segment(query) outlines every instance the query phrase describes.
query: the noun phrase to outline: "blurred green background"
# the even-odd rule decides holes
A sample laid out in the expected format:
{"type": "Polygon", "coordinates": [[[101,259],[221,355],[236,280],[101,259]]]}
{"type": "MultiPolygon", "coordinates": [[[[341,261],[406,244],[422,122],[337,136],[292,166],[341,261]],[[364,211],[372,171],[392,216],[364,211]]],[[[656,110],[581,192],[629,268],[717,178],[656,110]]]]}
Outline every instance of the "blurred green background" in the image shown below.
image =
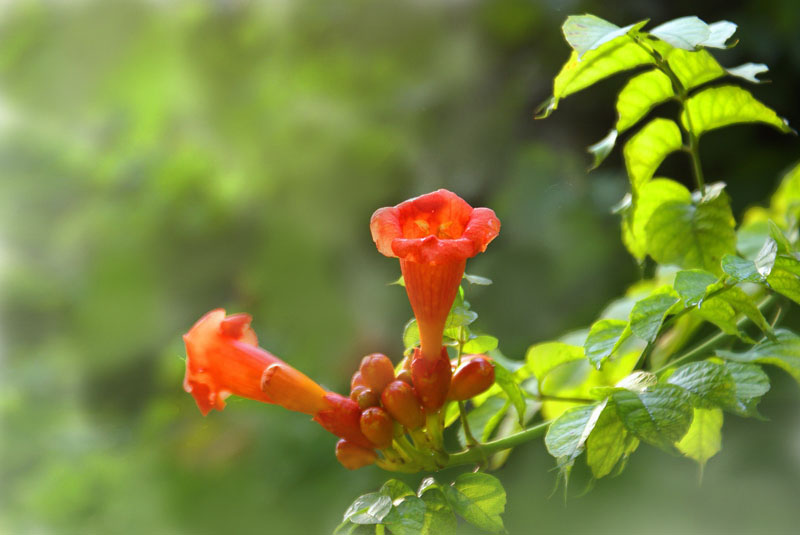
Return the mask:
{"type": "MultiPolygon", "coordinates": [[[[617,219],[608,212],[628,188],[618,153],[588,176],[585,146],[603,137],[614,120],[613,95],[624,81],[618,77],[568,99],[548,121],[533,122],[532,109],[549,95],[552,78],[569,53],[559,28],[567,14],[591,12],[623,25],[648,17],[656,23],[687,14],[737,22],[741,44],[717,55],[727,67],[752,60],[769,64],[773,83],[757,87],[754,94],[796,125],[800,124],[800,7],[795,0],[692,2],[548,0],[436,1],[301,0],[190,2],[74,1],[1,3],[0,18],[0,533],[328,533],[355,496],[374,489],[388,476],[374,467],[347,473],[333,458],[334,438],[299,414],[232,398],[226,411],[203,418],[181,386],[183,350],[180,335],[211,307],[251,312],[262,345],[331,388],[343,391],[361,356],[377,350],[399,358],[401,330],[411,311],[401,287],[386,285],[398,276],[398,264],[376,253],[367,226],[372,210],[443,186],[456,191],[475,205],[494,207],[504,226],[500,236],[467,270],[494,279],[494,286],[467,288],[481,329],[499,336],[503,353],[519,359],[528,345],[586,325],[638,275],[621,245],[617,219]]],[[[800,391],[784,373],[771,372],[775,385],[761,407],[769,422],[726,419],[723,452],[710,461],[701,487],[693,463],[642,446],[625,473],[580,497],[586,478],[578,473],[569,502],[550,495],[557,476],[540,440],[520,448],[498,474],[510,494],[505,522],[512,533],[794,533],[800,520],[800,391]]],[[[705,136],[702,149],[708,179],[727,181],[737,212],[768,197],[780,175],[799,155],[797,139],[760,127],[736,127],[705,136]]],[[[666,161],[664,174],[679,179],[691,176],[680,154],[666,161]]]]}

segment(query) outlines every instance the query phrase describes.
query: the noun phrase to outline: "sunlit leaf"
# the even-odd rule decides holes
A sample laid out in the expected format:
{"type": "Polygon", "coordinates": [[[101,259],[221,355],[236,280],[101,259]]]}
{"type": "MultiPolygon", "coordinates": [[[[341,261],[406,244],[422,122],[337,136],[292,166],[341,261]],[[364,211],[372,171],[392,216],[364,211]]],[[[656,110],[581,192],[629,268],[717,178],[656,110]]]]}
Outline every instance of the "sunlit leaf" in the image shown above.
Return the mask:
{"type": "Polygon", "coordinates": [[[457,528],[457,520],[451,507],[438,484],[424,484],[429,480],[424,480],[418,495],[423,501],[425,505],[425,509],[422,528],[419,533],[422,535],[455,535],[457,528]]]}
{"type": "Polygon", "coordinates": [[[379,492],[374,492],[360,496],[354,501],[347,510],[344,515],[344,521],[349,521],[356,524],[376,524],[381,523],[384,518],[392,508],[392,499],[388,496],[379,492]]]}
{"type": "Polygon", "coordinates": [[[581,56],[587,52],[593,50],[610,41],[625,34],[636,26],[641,27],[645,22],[630,25],[623,28],[591,14],[568,16],[561,28],[568,44],[581,56]]]}
{"type": "Polygon", "coordinates": [[[623,216],[622,231],[624,243],[633,256],[639,259],[643,259],[647,253],[647,245],[646,226],[653,213],[662,205],[671,201],[677,201],[685,203],[691,203],[691,193],[682,185],[672,180],[661,178],[655,178],[646,183],[639,189],[636,202],[623,216]]]}
{"type": "Polygon", "coordinates": [[[592,430],[606,404],[605,402],[599,405],[583,405],[567,410],[551,424],[545,437],[545,444],[550,454],[562,463],[569,463],[577,457],[583,451],[585,442],[592,430]]]}
{"type": "Polygon", "coordinates": [[[417,535],[423,531],[425,520],[426,505],[424,500],[412,495],[401,498],[387,515],[384,519],[384,523],[392,535],[417,535]]]}
{"type": "Polygon", "coordinates": [[[726,69],[728,74],[748,81],[752,83],[762,83],[763,81],[758,78],[758,74],[762,74],[769,71],[768,66],[762,63],[753,63],[749,62],[738,66],[726,69]]]}
{"type": "Polygon", "coordinates": [[[715,274],[721,274],[720,260],[725,254],[734,253],[736,245],[735,223],[726,193],[722,193],[713,200],[696,202],[671,201],[658,207],[652,215],[646,225],[647,247],[648,253],[659,263],[676,265],[683,268],[703,268],[715,274]]]}
{"type": "Polygon", "coordinates": [[[709,408],[731,406],[736,400],[735,384],[733,378],[727,370],[724,365],[708,361],[700,361],[686,364],[677,368],[667,379],[667,383],[678,386],[688,391],[692,396],[693,403],[696,407],[709,408]]]}
{"type": "Polygon", "coordinates": [[[692,419],[693,411],[689,395],[684,389],[671,385],[659,385],[653,389],[639,393],[626,390],[617,390],[612,395],[612,399],[616,403],[618,412],[622,421],[627,429],[643,441],[669,451],[674,449],[674,443],[682,439],[688,429],[692,419]]]}
{"type": "Polygon", "coordinates": [[[687,50],[694,50],[700,44],[707,40],[711,37],[711,31],[708,25],[696,16],[686,16],[669,21],[652,29],[649,33],[675,47],[687,50]]]}
{"type": "Polygon", "coordinates": [[[616,103],[618,118],[615,129],[621,133],[635,124],[646,115],[655,106],[673,96],[674,92],[669,77],[658,69],[654,69],[632,77],[619,93],[616,103]]]}
{"type": "Polygon", "coordinates": [[[735,255],[728,254],[722,258],[721,265],[723,271],[738,282],[748,281],[751,282],[762,282],[764,278],[760,274],[757,269],[754,261],[744,259],[735,255]]]}
{"type": "Polygon", "coordinates": [[[495,337],[487,335],[480,335],[468,341],[463,345],[462,349],[465,354],[484,354],[498,347],[498,339],[495,337]]]}
{"type": "Polygon", "coordinates": [[[682,139],[679,126],[670,120],[656,117],[635,134],[625,145],[623,151],[626,166],[631,183],[632,189],[635,192],[651,179],[659,166],[669,154],[681,148],[682,144],[682,139]]]}
{"type": "Polygon", "coordinates": [[[695,306],[703,299],[707,292],[709,287],[718,281],[717,277],[708,271],[697,269],[679,271],[676,275],[673,286],[683,300],[686,306],[695,306]]]}
{"type": "Polygon", "coordinates": [[[680,300],[679,296],[669,285],[661,288],[649,296],[638,301],[634,306],[630,315],[630,326],[633,333],[640,338],[648,342],[654,341],[664,320],[667,315],[680,300]]]}
{"type": "Polygon", "coordinates": [[[631,331],[628,328],[628,322],[623,320],[607,319],[597,321],[593,324],[587,337],[584,347],[586,356],[593,365],[598,368],[629,335],[631,331]]]}
{"type": "Polygon", "coordinates": [[[506,492],[498,479],[486,473],[476,472],[478,473],[467,473],[459,475],[451,486],[441,486],[443,491],[453,510],[465,520],[480,529],[492,533],[499,533],[504,531],[502,516],[506,503],[506,492]]]}
{"type": "Polygon", "coordinates": [[[526,407],[524,395],[519,384],[514,377],[499,361],[495,360],[494,362],[495,380],[496,384],[503,390],[509,400],[514,406],[517,412],[521,426],[523,424],[526,407]]]}
{"type": "Polygon", "coordinates": [[[723,411],[717,408],[695,408],[691,425],[685,435],[675,446],[686,456],[698,462],[700,466],[701,474],[705,463],[721,450],[721,432],[723,421],[723,411]]]}
{"type": "Polygon", "coordinates": [[[791,374],[800,383],[800,336],[788,330],[778,328],[775,332],[775,340],[765,339],[744,352],[737,352],[721,350],[717,350],[716,354],[724,359],[747,363],[758,363],[771,365],[779,367],[791,374]]]}
{"type": "Polygon", "coordinates": [[[723,20],[709,24],[708,26],[710,33],[709,37],[700,43],[701,46],[708,47],[719,48],[723,49],[733,45],[726,44],[736,31],[737,25],[729,21],[723,20]]]}
{"type": "Polygon", "coordinates": [[[792,131],[786,120],[780,117],[772,110],[759,101],[748,91],[736,86],[724,86],[705,89],[693,95],[686,101],[684,110],[680,117],[683,126],[698,136],[707,131],[737,123],[746,123],[759,122],[767,124],[787,133],[792,131]]]}
{"type": "Polygon", "coordinates": [[[724,76],[726,72],[713,56],[706,50],[689,51],[656,42],[654,46],[665,59],[685,90],[689,90],[708,82],[724,76]]]}
{"type": "Polygon", "coordinates": [[[541,384],[549,373],[558,366],[573,361],[585,359],[584,350],[582,347],[569,345],[561,342],[548,342],[531,346],[526,353],[526,363],[530,370],[534,374],[541,384]]]}
{"type": "Polygon", "coordinates": [[[596,479],[610,474],[625,452],[627,443],[628,433],[617,413],[616,404],[608,403],[602,411],[586,442],[587,463],[596,479]]]}
{"type": "Polygon", "coordinates": [[[767,278],[767,282],[773,290],[791,299],[796,303],[800,304],[800,261],[793,256],[781,255],[776,257],[772,270],[767,278]]]}

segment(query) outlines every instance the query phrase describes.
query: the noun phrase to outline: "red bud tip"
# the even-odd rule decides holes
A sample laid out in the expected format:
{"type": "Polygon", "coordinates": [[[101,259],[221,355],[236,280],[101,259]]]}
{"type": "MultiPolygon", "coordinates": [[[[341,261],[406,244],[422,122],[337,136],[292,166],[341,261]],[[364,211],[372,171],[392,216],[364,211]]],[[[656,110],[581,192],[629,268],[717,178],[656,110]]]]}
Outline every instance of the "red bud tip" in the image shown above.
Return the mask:
{"type": "Polygon", "coordinates": [[[462,364],[454,373],[449,394],[448,399],[456,401],[461,401],[469,399],[488,389],[494,382],[495,376],[494,367],[488,359],[481,356],[477,356],[462,364]]]}
{"type": "Polygon", "coordinates": [[[432,361],[423,358],[421,351],[416,349],[413,356],[411,367],[411,373],[414,387],[419,395],[423,406],[427,412],[434,412],[441,408],[445,403],[450,386],[452,371],[446,349],[442,348],[439,359],[432,361]]]}
{"type": "Polygon", "coordinates": [[[394,368],[389,358],[382,354],[376,353],[364,357],[361,362],[360,369],[361,377],[365,385],[375,392],[380,393],[391,382],[395,379],[394,368]]]}
{"type": "Polygon", "coordinates": [[[391,446],[393,438],[393,422],[390,416],[382,409],[378,407],[370,407],[363,411],[360,418],[360,427],[363,434],[379,449],[383,449],[391,446]]]}
{"type": "Polygon", "coordinates": [[[384,389],[381,396],[381,400],[384,407],[393,418],[409,429],[416,429],[422,427],[425,421],[425,416],[417,394],[413,387],[407,383],[399,380],[395,380],[384,389]]]}
{"type": "Polygon", "coordinates": [[[374,463],[377,458],[377,456],[374,450],[361,447],[346,440],[342,439],[337,442],[336,447],[336,456],[339,462],[346,468],[350,470],[355,470],[374,463]]]}

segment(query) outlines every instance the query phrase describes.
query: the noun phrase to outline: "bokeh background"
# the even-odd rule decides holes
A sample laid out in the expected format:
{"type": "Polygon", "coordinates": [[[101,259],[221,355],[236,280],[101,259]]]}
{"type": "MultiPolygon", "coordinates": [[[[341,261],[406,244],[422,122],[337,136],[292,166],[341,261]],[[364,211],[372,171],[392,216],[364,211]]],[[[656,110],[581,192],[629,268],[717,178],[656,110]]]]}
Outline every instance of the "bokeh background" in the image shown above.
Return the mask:
{"type": "MultiPolygon", "coordinates": [[[[372,210],[443,186],[456,191],[475,205],[495,208],[504,230],[487,253],[471,261],[467,271],[494,279],[494,286],[467,288],[481,329],[499,336],[504,354],[520,359],[528,345],[589,324],[605,304],[639,276],[620,243],[617,219],[609,210],[628,188],[618,153],[589,175],[585,146],[603,137],[614,121],[613,96],[624,80],[615,78],[567,99],[550,120],[532,121],[533,108],[550,94],[551,80],[569,53],[559,28],[567,14],[591,12],[623,25],[648,17],[656,23],[687,14],[737,22],[741,44],[717,55],[725,66],[751,61],[768,63],[772,82],[754,89],[757,96],[797,126],[800,122],[800,7],[795,0],[707,1],[466,0],[206,2],[67,0],[0,3],[0,533],[329,533],[355,496],[373,490],[388,476],[373,467],[350,474],[334,461],[334,438],[302,416],[250,401],[231,399],[227,410],[203,418],[182,388],[182,332],[211,307],[251,312],[262,344],[331,388],[343,390],[362,355],[378,350],[399,358],[401,329],[411,312],[401,287],[386,285],[398,276],[398,264],[376,253],[367,226],[372,210]]],[[[540,440],[520,448],[498,474],[510,494],[505,522],[512,533],[795,533],[800,519],[800,389],[783,373],[771,371],[774,385],[761,407],[769,422],[726,419],[723,452],[709,462],[701,487],[694,464],[643,445],[621,477],[602,481],[582,496],[587,478],[578,472],[568,502],[551,493],[557,476],[540,440]]],[[[800,155],[798,140],[761,127],[736,127],[704,136],[702,151],[709,180],[726,180],[737,212],[768,197],[780,176],[800,155]]],[[[679,154],[667,160],[663,174],[684,180],[691,175],[679,154]]]]}

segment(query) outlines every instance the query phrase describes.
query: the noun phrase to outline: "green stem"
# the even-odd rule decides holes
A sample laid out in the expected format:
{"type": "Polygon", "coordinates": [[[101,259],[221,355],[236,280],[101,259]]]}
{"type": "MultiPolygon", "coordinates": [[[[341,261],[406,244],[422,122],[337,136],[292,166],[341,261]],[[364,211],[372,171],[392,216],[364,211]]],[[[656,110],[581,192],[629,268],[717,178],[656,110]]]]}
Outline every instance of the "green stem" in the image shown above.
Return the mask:
{"type": "Polygon", "coordinates": [[[685,113],[687,124],[685,129],[680,120],[679,124],[685,135],[688,142],[686,149],[691,159],[693,172],[698,189],[703,195],[705,192],[705,186],[703,173],[700,160],[699,149],[699,138],[695,135],[690,114],[686,105],[688,98],[688,91],[663,57],[655,50],[647,44],[640,37],[633,35],[633,39],[640,47],[653,57],[657,68],[669,77],[674,90],[675,97],[680,104],[681,110],[685,113]]]}
{"type": "Polygon", "coordinates": [[[447,467],[474,463],[480,461],[484,455],[490,455],[497,452],[512,448],[518,445],[543,435],[547,430],[551,422],[547,421],[534,426],[514,434],[489,442],[483,443],[480,448],[471,449],[450,455],[447,467]]]}

